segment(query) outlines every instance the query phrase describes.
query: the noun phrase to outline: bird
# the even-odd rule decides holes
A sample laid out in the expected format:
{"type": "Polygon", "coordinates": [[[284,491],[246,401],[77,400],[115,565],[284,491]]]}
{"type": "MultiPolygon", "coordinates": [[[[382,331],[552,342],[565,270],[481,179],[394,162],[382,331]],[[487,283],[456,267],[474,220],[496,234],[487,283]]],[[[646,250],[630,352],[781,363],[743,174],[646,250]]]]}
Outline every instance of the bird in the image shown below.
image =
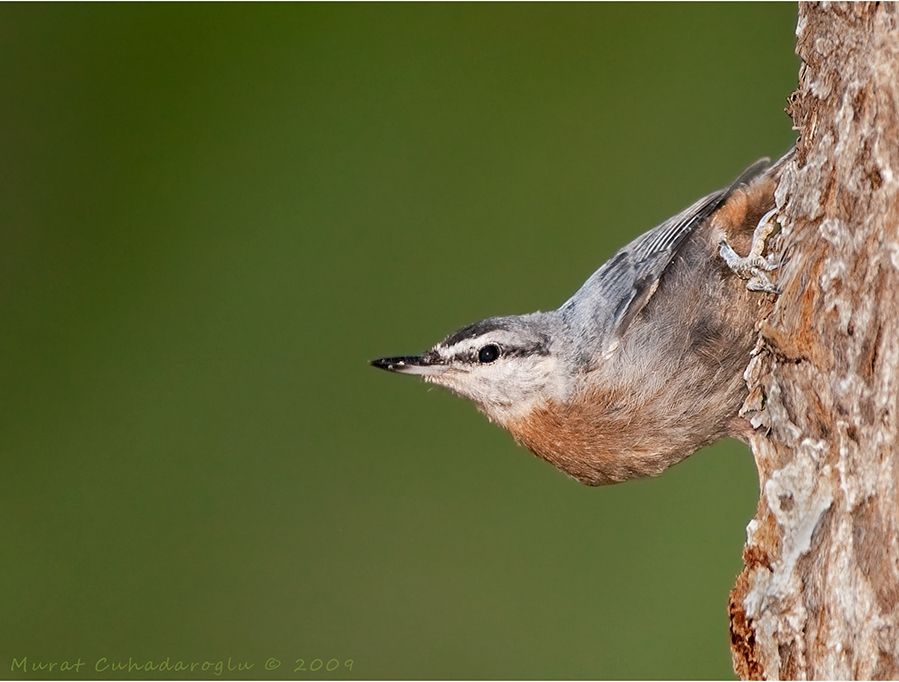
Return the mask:
{"type": "Polygon", "coordinates": [[[768,275],[780,265],[764,253],[768,239],[778,228],[774,192],[781,174],[794,149],[772,165],[766,157],[749,166],[729,186],[709,194],[627,244],[595,271],[571,297],[555,310],[489,317],[455,331],[421,354],[377,358],[371,365],[390,372],[417,376],[473,402],[486,417],[509,432],[514,440],[579,482],[593,487],[658,475],[702,447],[728,436],[747,441],[754,428],[739,412],[747,392],[743,374],[756,341],[755,327],[761,305],[778,294],[768,275]]]}

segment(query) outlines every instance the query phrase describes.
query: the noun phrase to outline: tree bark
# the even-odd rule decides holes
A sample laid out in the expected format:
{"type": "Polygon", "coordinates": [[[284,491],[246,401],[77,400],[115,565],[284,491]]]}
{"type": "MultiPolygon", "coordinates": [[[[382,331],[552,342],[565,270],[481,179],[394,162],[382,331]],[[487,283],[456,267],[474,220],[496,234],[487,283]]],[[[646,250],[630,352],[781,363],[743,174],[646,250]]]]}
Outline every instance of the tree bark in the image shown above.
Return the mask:
{"type": "Polygon", "coordinates": [[[899,7],[890,3],[799,5],[796,52],[802,60],[797,91],[791,96],[788,110],[799,133],[796,155],[786,168],[776,194],[782,233],[772,248],[784,259],[777,282],[782,291],[767,319],[761,323],[757,352],[745,373],[750,392],[744,411],[758,428],[752,442],[761,484],[757,515],[749,524],[743,556],[745,566],[729,598],[734,669],[744,679],[796,679],[899,678],[899,339],[899,7]]]}

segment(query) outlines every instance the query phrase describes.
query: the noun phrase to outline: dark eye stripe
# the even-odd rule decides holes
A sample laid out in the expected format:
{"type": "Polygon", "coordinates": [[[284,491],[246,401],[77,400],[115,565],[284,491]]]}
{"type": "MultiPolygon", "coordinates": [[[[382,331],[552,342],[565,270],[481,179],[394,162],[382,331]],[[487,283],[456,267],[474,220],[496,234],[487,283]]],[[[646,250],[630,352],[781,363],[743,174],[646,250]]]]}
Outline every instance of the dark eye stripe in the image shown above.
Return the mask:
{"type": "Polygon", "coordinates": [[[464,362],[475,362],[487,364],[496,360],[482,360],[480,356],[481,352],[488,347],[497,347],[499,356],[506,358],[516,357],[541,356],[549,355],[548,347],[543,344],[533,344],[525,346],[510,347],[506,346],[498,347],[497,344],[485,344],[484,346],[466,351],[462,351],[454,356],[455,361],[464,362]]]}

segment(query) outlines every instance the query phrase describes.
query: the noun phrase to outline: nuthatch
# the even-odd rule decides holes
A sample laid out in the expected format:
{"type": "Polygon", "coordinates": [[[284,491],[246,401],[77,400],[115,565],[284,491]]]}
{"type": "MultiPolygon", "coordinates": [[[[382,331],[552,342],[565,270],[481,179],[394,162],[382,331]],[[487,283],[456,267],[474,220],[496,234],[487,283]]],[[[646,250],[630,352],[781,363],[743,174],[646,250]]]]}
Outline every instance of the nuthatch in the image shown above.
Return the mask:
{"type": "Polygon", "coordinates": [[[777,293],[765,274],[776,266],[763,255],[765,240],[774,229],[774,192],[782,167],[793,150],[771,167],[766,158],[752,165],[729,187],[707,195],[682,212],[635,239],[602,265],[571,298],[554,311],[488,318],[453,333],[421,355],[376,359],[372,365],[393,372],[417,375],[473,401],[486,416],[509,431],[516,441],[584,484],[599,485],[656,475],[704,446],[728,435],[745,439],[752,429],[738,413],[746,394],[743,375],[756,339],[754,329],[759,307],[758,292],[777,293]]]}

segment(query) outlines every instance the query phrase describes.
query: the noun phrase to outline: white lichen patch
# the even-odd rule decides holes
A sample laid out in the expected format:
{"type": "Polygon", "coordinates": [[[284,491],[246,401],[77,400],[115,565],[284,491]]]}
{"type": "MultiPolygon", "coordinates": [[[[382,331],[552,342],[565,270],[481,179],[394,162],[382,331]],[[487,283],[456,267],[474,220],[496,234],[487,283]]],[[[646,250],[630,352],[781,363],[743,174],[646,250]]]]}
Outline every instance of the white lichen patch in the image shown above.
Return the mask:
{"type": "MultiPolygon", "coordinates": [[[[808,618],[803,600],[795,598],[801,591],[802,576],[798,570],[798,562],[809,551],[815,531],[834,500],[829,483],[830,466],[821,464],[827,452],[827,442],[805,438],[799,443],[794,461],[774,472],[764,484],[763,501],[777,522],[783,542],[779,558],[773,563],[770,570],[760,567],[753,571],[749,581],[750,588],[745,595],[743,604],[746,614],[754,623],[758,641],[763,648],[766,659],[779,662],[771,669],[778,670],[780,657],[779,645],[783,642],[794,642],[796,656],[804,657],[803,629],[808,618]],[[821,481],[810,488],[808,481],[821,481]]],[[[747,527],[748,544],[754,544],[760,527],[756,520],[747,527]]]]}

